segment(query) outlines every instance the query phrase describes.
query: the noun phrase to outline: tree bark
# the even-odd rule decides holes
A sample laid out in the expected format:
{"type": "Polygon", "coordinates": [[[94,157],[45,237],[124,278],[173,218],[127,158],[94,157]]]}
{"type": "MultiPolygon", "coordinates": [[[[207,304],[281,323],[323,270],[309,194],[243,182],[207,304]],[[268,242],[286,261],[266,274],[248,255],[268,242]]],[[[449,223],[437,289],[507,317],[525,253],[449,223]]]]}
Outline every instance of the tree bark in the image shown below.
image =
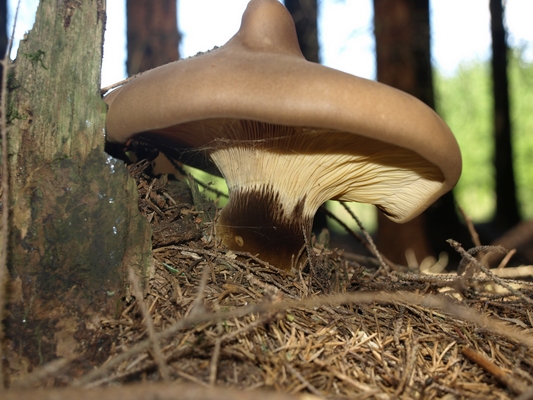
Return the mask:
{"type": "MultiPolygon", "coordinates": [[[[377,79],[381,82],[397,88],[418,98],[430,107],[435,108],[430,46],[430,33],[429,0],[374,0],[374,26],[376,42],[377,79]]],[[[440,251],[448,249],[445,240],[453,237],[459,240],[465,239],[465,227],[460,223],[455,210],[455,203],[452,193],[448,193],[423,214],[411,221],[404,224],[395,224],[379,212],[378,217],[378,245],[385,256],[395,263],[406,264],[405,251],[410,247],[413,251],[419,263],[427,256],[434,256],[440,251]]]]}
{"type": "MultiPolygon", "coordinates": [[[[11,125],[9,135],[9,184],[10,230],[8,252],[8,267],[11,277],[6,332],[9,347],[20,353],[32,367],[59,357],[72,357],[99,345],[100,334],[94,323],[104,317],[120,313],[121,300],[125,293],[125,267],[130,266],[143,276],[151,260],[151,232],[146,221],[138,211],[136,185],[124,166],[104,153],[106,109],[99,92],[105,8],[105,0],[41,0],[33,29],[20,44],[9,89],[8,119],[11,125]]],[[[95,357],[92,362],[104,361],[95,357]]]]}
{"type": "MultiPolygon", "coordinates": [[[[0,58],[4,57],[6,50],[8,41],[7,30],[7,0],[0,0],[0,58]]],[[[1,80],[3,68],[0,64],[0,78],[1,80]]]]}
{"type": "MultiPolygon", "coordinates": [[[[413,95],[432,107],[434,102],[431,69],[428,65],[430,59],[429,48],[429,7],[428,0],[422,1],[400,0],[374,0],[374,26],[376,42],[376,54],[377,76],[378,81],[397,88],[413,95]]],[[[395,263],[405,264],[405,250],[411,247],[418,261],[432,254],[431,246],[427,237],[425,227],[425,216],[422,215],[407,223],[399,225],[386,218],[383,214],[378,213],[378,245],[385,256],[395,263]]]]}
{"type": "Polygon", "coordinates": [[[319,53],[318,30],[318,15],[317,0],[285,0],[284,2],[285,6],[291,14],[295,23],[299,44],[305,58],[309,61],[319,63],[320,61],[319,53]]]}
{"type": "Polygon", "coordinates": [[[495,218],[496,228],[501,231],[509,229],[520,221],[520,216],[517,199],[513,161],[509,93],[508,85],[507,60],[508,47],[506,41],[506,31],[504,25],[504,8],[501,0],[490,0],[492,47],[492,57],[491,62],[492,70],[493,92],[494,143],[495,147],[494,161],[496,192],[496,213],[495,218]]]}
{"type": "Polygon", "coordinates": [[[376,53],[377,77],[379,81],[404,91],[418,98],[434,109],[434,100],[433,81],[431,64],[430,39],[429,1],[405,0],[374,0],[374,28],[376,40],[376,53]]]}
{"type": "Polygon", "coordinates": [[[177,13],[176,0],[127,0],[127,48],[128,52],[127,67],[129,76],[179,59],[179,49],[180,35],[177,26],[177,13]]]}

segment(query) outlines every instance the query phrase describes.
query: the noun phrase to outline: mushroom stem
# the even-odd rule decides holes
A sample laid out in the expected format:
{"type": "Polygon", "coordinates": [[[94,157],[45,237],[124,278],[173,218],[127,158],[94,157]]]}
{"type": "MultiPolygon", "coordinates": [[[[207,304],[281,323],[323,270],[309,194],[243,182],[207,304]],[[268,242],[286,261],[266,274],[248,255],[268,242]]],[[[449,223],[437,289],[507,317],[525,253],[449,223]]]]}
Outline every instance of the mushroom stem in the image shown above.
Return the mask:
{"type": "Polygon", "coordinates": [[[281,195],[270,186],[265,185],[255,189],[247,190],[235,190],[230,193],[230,199],[227,205],[222,209],[217,224],[217,235],[222,239],[222,243],[231,249],[245,251],[259,255],[261,259],[283,270],[289,270],[304,243],[302,228],[304,225],[308,238],[311,230],[312,216],[303,214],[305,199],[305,195],[291,212],[287,211],[280,199],[281,195]]]}
{"type": "Polygon", "coordinates": [[[280,269],[289,270],[304,243],[304,233],[301,226],[306,230],[305,234],[310,235],[313,217],[322,202],[314,189],[320,185],[319,180],[309,179],[312,174],[301,173],[307,168],[294,153],[294,143],[301,140],[302,128],[263,123],[255,121],[230,121],[223,124],[224,136],[229,139],[214,142],[212,147],[208,151],[227,182],[229,191],[229,201],[220,214],[217,224],[217,234],[225,245],[232,249],[258,254],[264,260],[280,269]]]}

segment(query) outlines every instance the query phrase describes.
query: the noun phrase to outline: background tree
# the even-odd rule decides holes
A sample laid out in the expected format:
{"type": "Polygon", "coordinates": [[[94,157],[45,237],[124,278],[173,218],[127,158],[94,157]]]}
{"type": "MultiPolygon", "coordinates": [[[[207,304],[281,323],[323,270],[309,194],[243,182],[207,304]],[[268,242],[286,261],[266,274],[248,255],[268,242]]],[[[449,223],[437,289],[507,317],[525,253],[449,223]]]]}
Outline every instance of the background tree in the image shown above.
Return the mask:
{"type": "MultiPolygon", "coordinates": [[[[138,209],[136,185],[124,166],[104,153],[104,125],[106,108],[99,91],[105,9],[104,0],[87,0],[72,2],[40,1],[34,26],[20,45],[10,80],[7,120],[11,123],[8,139],[9,153],[9,236],[8,259],[10,295],[6,323],[6,336],[10,341],[8,348],[16,350],[30,369],[54,359],[90,353],[95,355],[93,363],[101,363],[107,356],[99,341],[104,332],[97,330],[92,321],[116,315],[120,310],[125,292],[125,269],[128,265],[143,275],[151,259],[151,231],[138,209]],[[97,360],[101,350],[103,359],[97,360]]],[[[78,367],[91,368],[87,360],[78,367]]]]}
{"type": "Polygon", "coordinates": [[[490,0],[492,47],[491,70],[492,74],[493,90],[494,145],[495,149],[494,158],[496,203],[495,226],[499,232],[509,229],[520,221],[520,217],[516,193],[511,127],[509,92],[508,75],[508,48],[506,40],[506,31],[504,25],[504,7],[501,0],[490,0]]]}
{"type": "Polygon", "coordinates": [[[299,44],[305,58],[309,61],[320,63],[318,35],[318,15],[317,0],[285,0],[284,2],[285,6],[291,14],[295,23],[299,44]]]}
{"type": "MultiPolygon", "coordinates": [[[[431,61],[429,0],[374,0],[374,29],[376,41],[376,60],[378,81],[400,89],[418,98],[434,109],[434,94],[431,61]]],[[[405,264],[405,250],[411,248],[419,263],[427,256],[432,256],[444,249],[448,249],[445,240],[452,237],[458,240],[464,239],[464,229],[456,216],[453,196],[451,193],[446,195],[427,211],[420,216],[405,224],[396,224],[378,212],[378,240],[381,251],[393,262],[405,264]]]]}
{"type": "Polygon", "coordinates": [[[132,75],[179,59],[179,48],[180,36],[177,25],[177,0],[127,0],[127,67],[128,75],[132,75]]]}

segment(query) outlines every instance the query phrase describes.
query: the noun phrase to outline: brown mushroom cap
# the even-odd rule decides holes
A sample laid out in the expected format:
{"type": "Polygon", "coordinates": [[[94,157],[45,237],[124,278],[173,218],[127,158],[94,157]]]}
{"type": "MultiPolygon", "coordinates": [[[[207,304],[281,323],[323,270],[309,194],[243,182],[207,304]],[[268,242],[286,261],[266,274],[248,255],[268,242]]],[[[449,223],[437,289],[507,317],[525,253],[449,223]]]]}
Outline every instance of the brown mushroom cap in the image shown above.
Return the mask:
{"type": "MultiPolygon", "coordinates": [[[[109,107],[107,119],[107,138],[112,142],[124,142],[138,134],[169,146],[201,148],[211,156],[228,182],[230,202],[223,213],[223,225],[264,224],[269,222],[249,216],[235,224],[236,214],[243,214],[243,209],[270,206],[278,221],[297,225],[312,218],[317,208],[328,199],[367,202],[377,206],[394,221],[405,222],[413,218],[456,184],[461,171],[461,155],[456,140],[448,127],[436,113],[416,98],[388,86],[306,61],[299,48],[293,21],[286,9],[276,0],[251,0],[244,14],[240,30],[224,46],[198,56],[168,64],[145,73],[106,96],[109,107]]],[[[230,236],[240,246],[241,236],[233,232],[230,236]]],[[[290,232],[301,230],[299,225],[290,232]]]]}

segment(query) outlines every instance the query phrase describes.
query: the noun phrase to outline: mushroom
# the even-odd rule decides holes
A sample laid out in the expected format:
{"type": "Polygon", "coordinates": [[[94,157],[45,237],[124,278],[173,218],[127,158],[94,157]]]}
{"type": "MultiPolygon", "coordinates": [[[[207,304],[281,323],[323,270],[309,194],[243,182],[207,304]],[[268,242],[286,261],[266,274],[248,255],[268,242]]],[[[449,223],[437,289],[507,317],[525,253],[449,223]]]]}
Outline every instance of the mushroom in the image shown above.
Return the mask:
{"type": "Polygon", "coordinates": [[[194,150],[208,155],[226,179],[229,191],[229,202],[222,210],[216,223],[216,234],[228,248],[256,254],[278,268],[288,270],[304,244],[304,234],[309,234],[313,218],[320,205],[331,199],[375,204],[390,220],[401,223],[414,218],[455,185],[461,173],[461,157],[458,145],[451,131],[436,113],[416,98],[388,86],[306,61],[300,51],[293,21],[285,7],[276,0],[252,0],[245,11],[239,31],[223,46],[197,56],[165,65],[142,74],[105,97],[109,107],[106,125],[108,141],[125,142],[135,135],[168,148],[194,150]]]}

